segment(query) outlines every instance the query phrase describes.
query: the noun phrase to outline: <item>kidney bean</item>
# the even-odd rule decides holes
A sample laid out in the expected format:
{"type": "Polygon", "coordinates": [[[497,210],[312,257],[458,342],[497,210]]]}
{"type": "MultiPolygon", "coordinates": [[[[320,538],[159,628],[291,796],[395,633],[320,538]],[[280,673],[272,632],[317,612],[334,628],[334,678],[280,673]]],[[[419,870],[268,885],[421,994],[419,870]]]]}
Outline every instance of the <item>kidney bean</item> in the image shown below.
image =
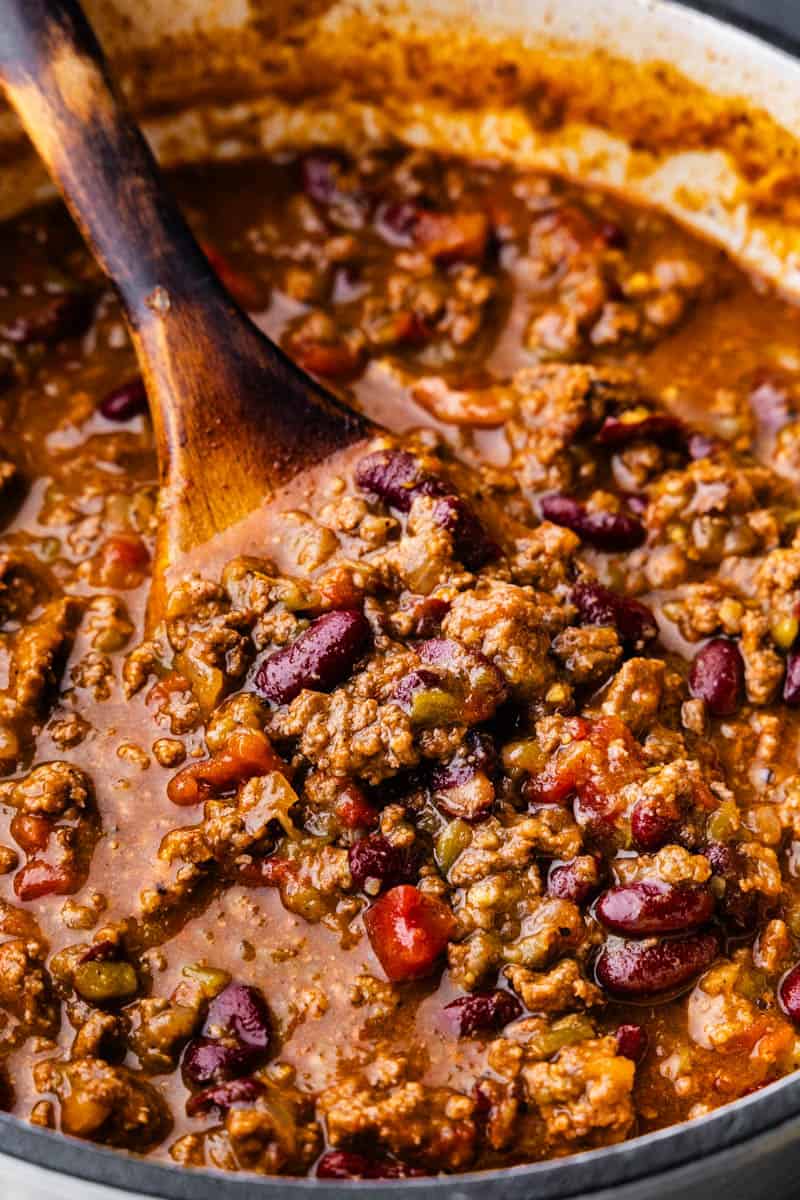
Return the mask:
{"type": "Polygon", "coordinates": [[[473,510],[464,499],[458,496],[450,495],[437,500],[432,513],[434,523],[451,534],[453,541],[453,551],[456,557],[469,570],[474,571],[498,557],[501,549],[490,537],[473,510]]]}
{"type": "Polygon", "coordinates": [[[121,950],[118,944],[109,940],[102,940],[92,944],[80,958],[80,963],[84,963],[96,961],[105,962],[114,961],[120,957],[121,950]]]}
{"type": "Polygon", "coordinates": [[[424,667],[415,669],[398,681],[392,699],[407,711],[411,711],[415,697],[418,693],[434,690],[447,690],[447,680],[444,674],[424,667]]]}
{"type": "Polygon", "coordinates": [[[582,855],[564,863],[550,865],[547,881],[547,894],[552,897],[571,901],[580,906],[600,888],[600,871],[597,859],[590,855],[582,855]]]}
{"type": "Polygon", "coordinates": [[[470,730],[462,747],[448,763],[436,765],[431,772],[431,785],[436,790],[443,790],[465,783],[479,771],[491,777],[496,774],[498,766],[498,757],[493,738],[483,731],[470,730]]]}
{"type": "Polygon", "coordinates": [[[413,844],[405,847],[395,846],[380,834],[373,834],[359,840],[349,850],[348,859],[351,876],[355,886],[362,889],[369,878],[379,881],[382,889],[406,883],[413,883],[417,878],[419,870],[419,855],[413,844]]]}
{"type": "Polygon", "coordinates": [[[301,162],[302,183],[305,193],[316,202],[323,205],[329,205],[341,198],[340,176],[347,164],[345,157],[336,151],[322,148],[310,152],[304,155],[301,162]]]}
{"type": "Polygon", "coordinates": [[[724,638],[715,638],[704,645],[694,658],[689,675],[689,688],[692,696],[704,700],[711,714],[717,716],[730,716],[738,709],[744,686],[744,664],[738,647],[735,643],[724,638]]]}
{"type": "Polygon", "coordinates": [[[355,662],[368,645],[372,633],[363,612],[355,610],[339,610],[325,614],[317,619],[289,645],[276,651],[261,663],[255,678],[255,689],[265,698],[281,704],[289,703],[305,688],[320,691],[330,690],[348,676],[355,662]]]}
{"type": "Polygon", "coordinates": [[[408,610],[411,614],[414,622],[412,632],[415,637],[424,638],[430,638],[436,635],[439,631],[442,621],[449,611],[451,603],[436,597],[420,597],[412,597],[408,602],[401,604],[401,610],[408,610]]]}
{"type": "Polygon", "coordinates": [[[265,1091],[264,1085],[252,1078],[243,1078],[212,1086],[189,1098],[186,1103],[186,1112],[188,1116],[193,1117],[206,1114],[213,1110],[226,1112],[232,1107],[254,1103],[265,1091]]]}
{"type": "Polygon", "coordinates": [[[602,510],[589,511],[585,505],[571,497],[556,493],[541,497],[540,508],[543,518],[556,524],[569,528],[585,541],[600,550],[610,552],[630,550],[642,545],[646,538],[646,530],[639,520],[623,512],[613,512],[602,510]]]}
{"type": "Polygon", "coordinates": [[[711,842],[706,845],[703,852],[709,862],[713,874],[724,881],[725,887],[722,895],[717,902],[718,911],[725,921],[736,933],[743,934],[752,932],[758,924],[762,903],[757,892],[753,890],[746,892],[742,891],[739,881],[744,876],[744,865],[737,847],[723,843],[711,842]]]}
{"type": "Polygon", "coordinates": [[[453,639],[443,638],[433,638],[420,643],[417,648],[420,657],[425,664],[449,676],[446,688],[462,699],[458,718],[467,724],[477,724],[488,719],[507,698],[508,688],[504,678],[498,668],[480,653],[453,639]]]}
{"type": "Polygon", "coordinates": [[[494,802],[495,794],[491,779],[496,773],[498,760],[494,742],[488,734],[472,730],[467,735],[464,745],[448,763],[435,766],[431,771],[430,784],[438,807],[450,815],[471,821],[487,815],[494,802]]]}
{"type": "Polygon", "coordinates": [[[230,984],[211,1001],[203,1031],[203,1035],[217,1037],[221,1035],[234,1038],[247,1049],[268,1052],[271,1038],[271,1021],[266,1004],[260,992],[251,986],[235,982],[230,984]]]}
{"type": "Polygon", "coordinates": [[[419,207],[411,201],[402,200],[382,202],[378,207],[375,218],[375,223],[377,231],[384,240],[395,246],[407,247],[412,244],[414,232],[419,213],[419,207]]]}
{"type": "Polygon", "coordinates": [[[136,377],[111,392],[100,402],[99,410],[106,419],[115,422],[125,422],[146,412],[148,408],[147,396],[144,383],[141,377],[136,377]]]}
{"type": "Polygon", "coordinates": [[[438,960],[455,931],[455,920],[449,907],[440,900],[409,885],[402,885],[393,888],[378,899],[364,915],[364,922],[371,945],[390,981],[400,981],[423,978],[431,974],[438,960]]]}
{"type": "Polygon", "coordinates": [[[685,444],[686,428],[682,421],[672,415],[661,413],[651,413],[634,420],[627,420],[623,417],[607,416],[595,439],[602,445],[615,449],[622,448],[637,440],[649,440],[667,448],[680,448],[685,444]]]}
{"type": "Polygon", "coordinates": [[[479,1031],[498,1030],[521,1016],[523,1011],[521,1003],[513,993],[499,988],[490,991],[478,992],[463,996],[445,1005],[444,1010],[448,1022],[460,1037],[469,1036],[479,1031]]]}
{"type": "Polygon", "coordinates": [[[617,933],[631,937],[645,937],[682,931],[702,924],[710,918],[714,907],[713,895],[704,888],[688,885],[679,887],[656,881],[644,881],[612,887],[599,898],[596,907],[596,914],[606,927],[617,933]]]}
{"type": "Polygon", "coordinates": [[[654,615],[649,607],[637,600],[623,596],[595,582],[580,582],[573,587],[570,597],[583,621],[588,624],[613,626],[625,644],[635,649],[640,649],[658,636],[658,628],[654,615]]]}
{"type": "Polygon", "coordinates": [[[92,316],[93,302],[88,294],[78,291],[67,291],[44,300],[39,309],[32,313],[20,315],[8,322],[0,325],[0,338],[22,345],[38,343],[53,344],[65,338],[82,334],[86,329],[92,316]]]}
{"type": "Polygon", "coordinates": [[[719,951],[719,941],[714,933],[702,933],[680,939],[652,942],[620,941],[606,944],[596,961],[595,972],[598,983],[611,994],[624,999],[650,999],[664,993],[674,992],[687,986],[714,961],[719,951]]]}
{"type": "Polygon", "coordinates": [[[317,1178],[326,1179],[370,1180],[415,1178],[428,1176],[428,1171],[388,1159],[371,1159],[362,1154],[350,1151],[335,1150],[326,1152],[318,1161],[315,1173],[317,1178]]]}
{"type": "Polygon", "coordinates": [[[381,450],[368,455],[359,461],[355,470],[355,482],[360,489],[373,494],[389,506],[403,513],[409,512],[415,496],[419,494],[442,496],[447,494],[447,489],[443,481],[424,471],[415,457],[405,451],[393,450],[381,450]]]}
{"type": "Polygon", "coordinates": [[[624,250],[628,247],[629,241],[627,233],[620,225],[610,220],[603,220],[600,225],[597,232],[597,236],[608,248],[613,249],[624,250]]]}
{"type": "Polygon", "coordinates": [[[672,811],[664,810],[656,800],[645,798],[637,802],[631,814],[631,834],[637,849],[647,853],[654,853],[670,841],[674,836],[680,816],[676,806],[672,811]]]}
{"type": "Polygon", "coordinates": [[[646,1030],[642,1026],[635,1024],[622,1024],[615,1032],[619,1054],[637,1063],[643,1059],[648,1047],[648,1038],[646,1030]]]}
{"type": "Polygon", "coordinates": [[[800,651],[794,650],[788,654],[786,662],[786,671],[783,689],[783,700],[790,707],[800,707],[800,651]]]}
{"type": "Polygon", "coordinates": [[[781,1009],[794,1021],[800,1025],[800,963],[789,970],[782,978],[778,987],[778,997],[781,1009]]]}
{"type": "Polygon", "coordinates": [[[246,1074],[253,1069],[255,1056],[252,1050],[242,1045],[231,1045],[204,1036],[190,1040],[183,1054],[182,1069],[185,1081],[190,1085],[204,1087],[223,1082],[246,1074]]]}

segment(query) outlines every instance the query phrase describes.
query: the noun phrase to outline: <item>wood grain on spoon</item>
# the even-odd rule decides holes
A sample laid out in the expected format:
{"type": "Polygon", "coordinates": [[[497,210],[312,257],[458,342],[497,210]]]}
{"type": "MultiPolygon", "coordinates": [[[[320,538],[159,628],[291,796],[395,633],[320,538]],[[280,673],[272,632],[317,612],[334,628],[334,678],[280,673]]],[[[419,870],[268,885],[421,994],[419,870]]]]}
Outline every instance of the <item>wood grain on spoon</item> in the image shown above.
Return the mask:
{"type": "Polygon", "coordinates": [[[151,152],[114,85],[93,32],[76,0],[0,0],[0,80],[100,265],[120,291],[147,388],[155,428],[161,484],[159,537],[154,588],[160,597],[164,578],[203,557],[199,548],[244,519],[300,473],[369,435],[370,426],[307,376],[255,327],[223,288],[164,185],[151,152]]]}

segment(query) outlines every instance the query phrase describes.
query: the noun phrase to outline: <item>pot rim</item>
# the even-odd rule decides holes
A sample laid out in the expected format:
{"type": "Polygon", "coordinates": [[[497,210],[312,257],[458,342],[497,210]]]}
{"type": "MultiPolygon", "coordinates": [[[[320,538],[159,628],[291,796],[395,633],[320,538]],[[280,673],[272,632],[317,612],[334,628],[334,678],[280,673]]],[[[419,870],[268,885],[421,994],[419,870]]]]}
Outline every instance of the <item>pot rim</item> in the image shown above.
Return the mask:
{"type": "MultiPolygon", "coordinates": [[[[41,1128],[8,1114],[0,1113],[0,1155],[48,1172],[113,1189],[124,1200],[124,1194],[168,1200],[250,1200],[254,1193],[265,1196],[302,1195],[309,1190],[320,1200],[331,1200],[344,1194],[367,1195],[375,1200],[409,1194],[420,1198],[452,1191],[454,1200],[470,1200],[492,1184],[503,1183],[503,1197],[522,1199],[535,1194],[537,1200],[565,1200],[589,1196],[602,1190],[664,1175],[666,1185],[670,1174],[698,1160],[708,1160],[782,1129],[800,1116],[800,1071],[705,1115],[612,1145],[562,1158],[505,1168],[386,1182],[377,1186],[373,1181],[326,1181],[308,1177],[259,1176],[249,1173],[233,1174],[213,1169],[189,1168],[142,1158],[41,1128]]],[[[719,0],[634,0],[638,4],[689,19],[711,36],[720,25],[737,31],[740,36],[800,62],[800,40],[765,24],[762,20],[732,12],[719,0]]]]}

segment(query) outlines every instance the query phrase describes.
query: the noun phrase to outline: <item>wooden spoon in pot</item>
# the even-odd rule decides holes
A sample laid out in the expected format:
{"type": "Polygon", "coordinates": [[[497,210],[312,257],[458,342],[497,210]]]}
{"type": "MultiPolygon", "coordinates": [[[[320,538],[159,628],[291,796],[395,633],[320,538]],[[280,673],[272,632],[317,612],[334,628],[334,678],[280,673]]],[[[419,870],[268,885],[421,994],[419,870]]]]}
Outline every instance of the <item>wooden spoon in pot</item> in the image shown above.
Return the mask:
{"type": "Polygon", "coordinates": [[[101,50],[77,0],[0,0],[0,81],[99,263],[121,294],[148,393],[157,442],[161,487],[159,535],[150,614],[156,618],[164,595],[164,579],[179,572],[189,553],[245,518],[300,473],[369,436],[372,427],[307,376],[248,319],[223,288],[164,185],[153,156],[112,81],[101,50]]]}

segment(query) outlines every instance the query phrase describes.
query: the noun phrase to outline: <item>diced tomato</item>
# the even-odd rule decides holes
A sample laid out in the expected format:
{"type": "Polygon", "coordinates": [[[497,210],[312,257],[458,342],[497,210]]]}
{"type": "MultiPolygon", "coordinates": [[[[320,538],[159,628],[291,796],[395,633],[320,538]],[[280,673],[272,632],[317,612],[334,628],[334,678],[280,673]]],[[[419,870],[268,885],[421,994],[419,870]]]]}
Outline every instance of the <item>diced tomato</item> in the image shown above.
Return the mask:
{"type": "Polygon", "coordinates": [[[378,899],[364,915],[364,922],[371,945],[389,979],[393,981],[402,981],[423,978],[431,974],[455,931],[455,920],[450,910],[443,902],[411,885],[401,885],[391,889],[378,899]]]}
{"type": "Polygon", "coordinates": [[[236,875],[237,882],[248,887],[279,887],[286,881],[294,869],[293,863],[286,859],[277,857],[265,857],[263,858],[254,858],[250,862],[239,864],[236,875]]]}
{"type": "Polygon", "coordinates": [[[201,242],[202,248],[217,277],[226,289],[241,307],[249,311],[256,311],[264,306],[257,284],[247,276],[235,268],[214,245],[208,242],[201,242]]]}
{"type": "Polygon", "coordinates": [[[640,748],[627,725],[618,718],[605,716],[591,722],[576,717],[569,722],[568,729],[571,739],[558,749],[542,771],[528,780],[525,786],[526,797],[532,805],[573,803],[574,816],[581,826],[593,826],[598,834],[606,835],[612,833],[623,787],[644,775],[640,748]]]}
{"type": "Polygon", "coordinates": [[[348,829],[372,829],[378,824],[379,816],[378,811],[368,800],[360,788],[350,781],[344,781],[341,791],[335,803],[335,812],[342,826],[348,829]]]}
{"type": "Polygon", "coordinates": [[[150,562],[150,555],[142,539],[133,534],[119,534],[108,538],[101,547],[92,565],[92,581],[95,586],[106,586],[122,590],[137,587],[142,582],[150,562]]]}
{"type": "Polygon", "coordinates": [[[53,827],[52,822],[44,816],[18,813],[13,818],[10,825],[10,832],[12,837],[25,852],[29,854],[45,849],[49,841],[53,827]]]}
{"type": "Polygon", "coordinates": [[[265,734],[251,730],[238,730],[229,737],[222,750],[207,760],[186,766],[171,779],[167,786],[167,796],[175,805],[188,806],[203,801],[213,794],[227,791],[248,779],[275,771],[286,773],[287,765],[275,752],[265,734]]]}
{"type": "Polygon", "coordinates": [[[363,354],[343,340],[335,342],[323,342],[303,337],[290,341],[288,349],[291,355],[303,369],[313,374],[335,379],[347,379],[359,374],[363,364],[363,354]]]}
{"type": "Polygon", "coordinates": [[[64,895],[69,894],[76,890],[79,881],[74,871],[65,865],[54,865],[40,859],[32,859],[14,877],[14,891],[21,901],[31,901],[51,894],[64,895]]]}
{"type": "Polygon", "coordinates": [[[489,220],[485,213],[474,211],[447,213],[421,210],[415,226],[415,241],[432,257],[443,263],[458,261],[477,261],[485,256],[490,231],[489,220]]]}

